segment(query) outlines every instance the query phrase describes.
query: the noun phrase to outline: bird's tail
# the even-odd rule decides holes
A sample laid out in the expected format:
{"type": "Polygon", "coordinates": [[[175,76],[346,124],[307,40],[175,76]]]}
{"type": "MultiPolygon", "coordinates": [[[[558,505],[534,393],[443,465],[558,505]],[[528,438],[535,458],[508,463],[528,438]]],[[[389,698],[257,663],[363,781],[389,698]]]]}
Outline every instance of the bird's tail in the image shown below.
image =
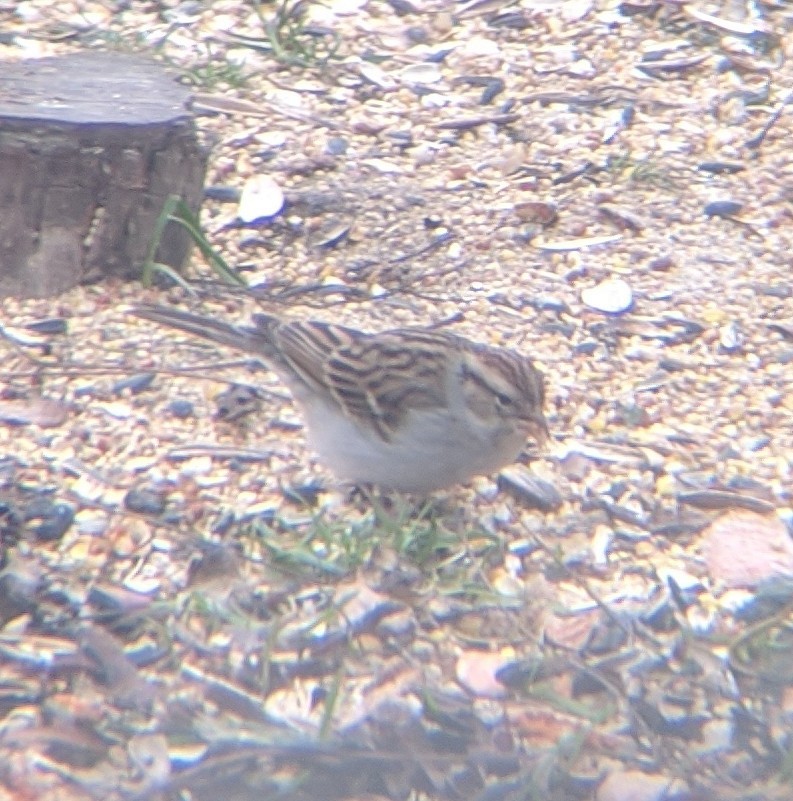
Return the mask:
{"type": "Polygon", "coordinates": [[[229,347],[250,352],[260,353],[264,356],[271,356],[272,350],[266,326],[258,327],[238,326],[206,316],[182,311],[171,307],[154,304],[140,304],[130,308],[129,312],[138,317],[162,324],[229,347]]]}

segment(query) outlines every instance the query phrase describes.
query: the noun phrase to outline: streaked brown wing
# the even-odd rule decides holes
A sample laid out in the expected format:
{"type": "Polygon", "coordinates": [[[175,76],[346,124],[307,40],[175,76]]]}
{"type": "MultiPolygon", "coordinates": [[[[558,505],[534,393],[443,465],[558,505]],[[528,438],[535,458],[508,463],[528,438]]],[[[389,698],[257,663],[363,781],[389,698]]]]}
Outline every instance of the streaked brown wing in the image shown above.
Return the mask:
{"type": "Polygon", "coordinates": [[[325,366],[325,380],[328,388],[348,416],[362,425],[372,429],[385,441],[389,441],[403,418],[411,409],[432,408],[445,405],[445,372],[447,343],[443,337],[414,335],[410,332],[401,331],[359,337],[330,353],[325,366]]]}
{"type": "Polygon", "coordinates": [[[257,325],[267,327],[269,334],[280,353],[283,362],[305,383],[316,391],[328,393],[329,389],[325,377],[327,360],[334,352],[349,346],[367,335],[349,328],[314,321],[300,322],[282,322],[274,318],[258,314],[255,318],[257,325]]]}
{"type": "Polygon", "coordinates": [[[449,348],[456,349],[457,339],[443,334],[406,330],[368,334],[344,327],[314,321],[285,323],[264,315],[256,315],[256,323],[274,343],[283,363],[300,379],[315,391],[326,393],[334,398],[346,415],[363,427],[371,430],[388,442],[409,409],[432,408],[445,405],[446,369],[449,348]]]}

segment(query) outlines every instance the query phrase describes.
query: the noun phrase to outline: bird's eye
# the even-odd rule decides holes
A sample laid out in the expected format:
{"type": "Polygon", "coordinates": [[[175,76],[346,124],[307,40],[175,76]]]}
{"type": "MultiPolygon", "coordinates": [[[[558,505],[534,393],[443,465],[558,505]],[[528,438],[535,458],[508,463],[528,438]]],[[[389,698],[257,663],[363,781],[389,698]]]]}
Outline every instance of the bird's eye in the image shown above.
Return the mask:
{"type": "Polygon", "coordinates": [[[497,393],[496,397],[498,404],[504,407],[509,407],[513,405],[513,400],[507,395],[503,393],[497,393]]]}

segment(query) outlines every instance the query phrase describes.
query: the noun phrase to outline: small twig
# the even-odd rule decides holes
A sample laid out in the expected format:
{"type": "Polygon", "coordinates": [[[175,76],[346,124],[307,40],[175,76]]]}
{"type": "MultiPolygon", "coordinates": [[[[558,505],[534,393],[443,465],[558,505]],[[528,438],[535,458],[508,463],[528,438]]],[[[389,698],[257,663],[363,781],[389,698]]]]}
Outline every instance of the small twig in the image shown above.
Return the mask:
{"type": "MultiPolygon", "coordinates": [[[[45,368],[48,376],[67,377],[84,377],[88,375],[131,375],[139,373],[153,373],[159,375],[170,375],[175,376],[188,375],[201,379],[214,380],[208,373],[222,369],[242,367],[249,368],[266,369],[263,362],[255,358],[247,358],[214,363],[202,364],[181,368],[164,368],[150,369],[138,367],[120,366],[99,366],[85,365],[78,367],[59,368],[49,363],[37,362],[45,368]],[[192,375],[197,372],[198,376],[192,375]]],[[[19,371],[3,373],[4,379],[27,378],[41,376],[41,370],[34,371],[19,371]]]]}
{"type": "Polygon", "coordinates": [[[776,110],[772,114],[766,124],[756,136],[746,141],[745,146],[755,149],[761,145],[772,128],[780,118],[783,112],[785,107],[793,102],[793,90],[780,104],[776,110]]]}

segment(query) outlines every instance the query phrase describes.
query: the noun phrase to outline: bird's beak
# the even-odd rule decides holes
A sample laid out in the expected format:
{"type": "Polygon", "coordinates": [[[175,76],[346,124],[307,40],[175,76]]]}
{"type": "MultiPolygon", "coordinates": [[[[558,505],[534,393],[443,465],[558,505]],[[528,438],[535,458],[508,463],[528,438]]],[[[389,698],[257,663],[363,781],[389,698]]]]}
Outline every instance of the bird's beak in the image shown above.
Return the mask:
{"type": "Polygon", "coordinates": [[[549,439],[550,433],[544,416],[542,412],[538,412],[527,419],[526,424],[527,433],[536,441],[537,445],[542,445],[549,439]]]}

